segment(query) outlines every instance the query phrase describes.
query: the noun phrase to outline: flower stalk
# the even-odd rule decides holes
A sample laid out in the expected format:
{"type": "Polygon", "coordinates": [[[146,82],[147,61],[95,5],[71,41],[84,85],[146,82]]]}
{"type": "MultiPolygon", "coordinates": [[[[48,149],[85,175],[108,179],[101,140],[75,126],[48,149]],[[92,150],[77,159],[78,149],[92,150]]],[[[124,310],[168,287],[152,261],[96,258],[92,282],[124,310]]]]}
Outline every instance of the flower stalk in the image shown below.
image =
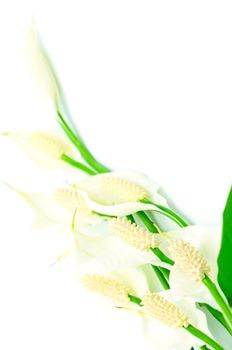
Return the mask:
{"type": "Polygon", "coordinates": [[[214,299],[220,308],[223,314],[225,321],[227,320],[227,328],[231,334],[232,331],[232,313],[229,306],[225,301],[215,284],[209,277],[210,271],[210,267],[207,261],[203,255],[194,247],[189,244],[189,243],[182,240],[172,240],[169,246],[169,250],[175,261],[181,269],[189,275],[191,279],[197,282],[202,282],[208,289],[214,299]]]}
{"type": "Polygon", "coordinates": [[[144,306],[144,310],[153,317],[170,327],[177,329],[182,328],[190,333],[194,336],[201,340],[215,350],[226,350],[213,339],[199,329],[194,326],[190,323],[187,315],[173,303],[167,300],[161,296],[157,293],[147,292],[147,294],[142,298],[142,302],[144,306]]]}
{"type": "Polygon", "coordinates": [[[140,306],[142,306],[142,299],[139,298],[139,297],[129,294],[128,295],[128,296],[131,302],[132,302],[140,306]]]}
{"type": "MultiPolygon", "coordinates": [[[[183,327],[183,329],[184,329],[196,337],[201,340],[212,348],[212,349],[217,350],[225,350],[224,348],[213,339],[203,332],[197,328],[190,324],[186,327],[183,327]]],[[[207,347],[204,348],[207,349],[207,347]]]]}
{"type": "Polygon", "coordinates": [[[166,290],[170,289],[170,286],[168,282],[168,276],[169,278],[168,270],[165,269],[161,267],[153,265],[151,265],[151,266],[157,277],[164,290],[166,290]]]}
{"type": "Polygon", "coordinates": [[[110,171],[110,169],[105,166],[95,159],[91,153],[81,140],[79,139],[67,123],[57,105],[57,109],[56,111],[58,119],[58,121],[63,130],[66,134],[75,147],[78,149],[81,155],[86,162],[88,164],[96,171],[99,173],[105,173],[110,171]]]}
{"type": "Polygon", "coordinates": [[[74,167],[79,169],[84,172],[90,175],[95,175],[97,174],[96,171],[93,170],[84,164],[73,159],[67,155],[66,154],[62,154],[61,159],[65,162],[74,167]]]}
{"type": "Polygon", "coordinates": [[[232,334],[232,314],[231,310],[229,306],[222,295],[221,294],[218,289],[214,282],[206,275],[205,276],[202,281],[209,291],[220,308],[225,317],[228,322],[227,323],[230,334],[232,334]]]}
{"type": "Polygon", "coordinates": [[[147,199],[144,199],[140,201],[143,203],[152,204],[161,210],[161,213],[159,210],[158,212],[163,215],[164,215],[169,218],[176,223],[181,227],[187,227],[188,225],[188,223],[183,219],[175,212],[173,210],[166,207],[162,205],[158,204],[155,203],[147,199]]]}

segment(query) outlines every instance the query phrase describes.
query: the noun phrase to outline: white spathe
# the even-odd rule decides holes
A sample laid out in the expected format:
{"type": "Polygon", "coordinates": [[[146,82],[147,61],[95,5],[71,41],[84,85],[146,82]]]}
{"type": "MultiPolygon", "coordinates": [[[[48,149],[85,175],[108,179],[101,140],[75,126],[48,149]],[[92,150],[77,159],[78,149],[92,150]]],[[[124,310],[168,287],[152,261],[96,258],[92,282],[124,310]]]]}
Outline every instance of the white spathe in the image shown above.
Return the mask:
{"type": "Polygon", "coordinates": [[[109,192],[111,191],[102,190],[99,186],[99,180],[110,177],[112,177],[125,180],[133,184],[141,186],[147,194],[147,199],[148,199],[157,204],[167,206],[167,202],[158,192],[159,186],[149,178],[145,175],[141,173],[136,171],[124,170],[119,170],[104,174],[100,174],[89,177],[86,179],[75,184],[74,187],[79,190],[89,208],[96,212],[107,215],[114,216],[123,216],[135,213],[139,211],[148,210],[161,211],[155,205],[151,204],[144,203],[138,202],[121,202],[116,200],[114,195],[109,192]]]}
{"type": "MultiPolygon", "coordinates": [[[[209,264],[211,269],[210,276],[216,284],[218,270],[216,257],[217,257],[219,252],[221,239],[221,228],[213,226],[199,226],[195,225],[177,229],[164,234],[169,239],[183,240],[190,243],[193,246],[205,257],[209,264]]],[[[170,279],[170,286],[176,297],[180,299],[186,296],[191,296],[200,302],[209,302],[215,306],[216,305],[212,297],[204,284],[200,282],[193,281],[189,275],[185,272],[176,264],[171,268],[170,279]]],[[[168,253],[168,247],[167,242],[163,244],[162,249],[168,253]]]]}
{"type": "Polygon", "coordinates": [[[108,220],[96,215],[87,216],[75,214],[75,209],[69,210],[61,205],[56,199],[54,192],[46,193],[41,192],[29,193],[17,191],[25,200],[32,210],[33,218],[33,228],[40,229],[51,228],[52,231],[55,227],[59,228],[58,232],[63,232],[65,236],[73,236],[68,247],[66,243],[57,256],[61,255],[68,250],[76,255],[76,261],[81,270],[96,272],[104,272],[133,267],[148,264],[152,264],[167,267],[167,265],[163,263],[150,251],[146,252],[142,252],[128,244],[119,238],[113,235],[108,224],[108,220]]]}
{"type": "MultiPolygon", "coordinates": [[[[71,143],[61,132],[57,132],[45,130],[28,131],[22,130],[23,131],[9,132],[5,133],[5,138],[7,138],[16,144],[27,156],[31,160],[37,164],[38,166],[50,169],[52,168],[61,169],[68,166],[61,159],[62,153],[72,157],[75,152],[74,148],[71,143]]],[[[8,150],[9,148],[9,142],[8,144],[8,150]]],[[[78,157],[78,152],[76,152],[78,157]]]]}
{"type": "MultiPolygon", "coordinates": [[[[81,268],[86,269],[86,273],[91,271],[96,272],[103,272],[112,271],[125,268],[134,267],[146,264],[151,264],[160,266],[167,267],[167,264],[163,263],[150,251],[146,252],[142,252],[135,248],[131,246],[119,238],[112,235],[113,234],[105,235],[101,235],[97,236],[95,231],[93,236],[92,236],[81,233],[82,229],[80,231],[75,233],[75,251],[78,259],[80,255],[84,253],[86,256],[88,263],[81,268]]],[[[90,231],[90,226],[87,230],[90,231]]],[[[95,227],[92,227],[93,232],[95,227]]]]}
{"type": "MultiPolygon", "coordinates": [[[[143,314],[142,319],[145,335],[145,339],[147,342],[149,349],[170,350],[182,350],[191,349],[192,346],[199,346],[203,345],[203,342],[189,333],[189,332],[182,328],[175,329],[164,324],[157,320],[151,316],[143,314]]],[[[183,298],[177,301],[171,290],[167,291],[161,292],[159,294],[166,299],[171,302],[177,305],[189,318],[189,323],[198,328],[205,333],[210,336],[211,336],[208,330],[206,318],[204,314],[200,311],[196,309],[195,304],[195,300],[190,298],[183,298]]]]}

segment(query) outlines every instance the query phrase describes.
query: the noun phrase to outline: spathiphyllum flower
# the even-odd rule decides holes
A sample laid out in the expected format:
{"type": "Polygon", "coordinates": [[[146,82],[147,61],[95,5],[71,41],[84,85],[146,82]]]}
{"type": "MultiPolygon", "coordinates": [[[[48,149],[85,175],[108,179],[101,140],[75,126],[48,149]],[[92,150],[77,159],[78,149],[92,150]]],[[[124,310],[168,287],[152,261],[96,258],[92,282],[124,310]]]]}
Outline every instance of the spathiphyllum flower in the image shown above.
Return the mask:
{"type": "Polygon", "coordinates": [[[114,279],[107,277],[95,274],[87,274],[82,277],[82,281],[85,287],[105,297],[110,299],[114,302],[116,306],[127,306],[130,302],[129,296],[129,292],[123,284],[114,279]]]}
{"type": "Polygon", "coordinates": [[[74,184],[74,187],[81,191],[84,198],[87,204],[93,211],[107,215],[116,216],[123,216],[143,210],[159,210],[154,204],[139,202],[144,199],[149,199],[157,204],[159,204],[167,206],[166,200],[158,193],[158,187],[154,182],[144,175],[138,172],[130,171],[114,171],[106,174],[101,174],[90,177],[83,181],[74,184]]]}
{"type": "Polygon", "coordinates": [[[183,271],[189,275],[192,280],[198,282],[202,281],[205,276],[210,274],[210,267],[206,259],[195,247],[190,245],[189,242],[182,240],[173,240],[169,246],[169,250],[175,262],[183,271]]]}
{"type": "Polygon", "coordinates": [[[142,302],[144,306],[142,308],[144,312],[142,319],[144,324],[144,329],[147,342],[150,349],[168,350],[181,350],[190,349],[194,346],[199,347],[204,344],[204,342],[188,333],[185,328],[191,324],[200,329],[205,333],[209,335],[206,319],[205,315],[200,311],[196,309],[194,300],[190,298],[183,298],[177,301],[174,298],[171,291],[167,291],[158,293],[148,292],[142,297],[142,302]]]}
{"type": "Polygon", "coordinates": [[[86,204],[82,197],[78,192],[78,191],[65,188],[60,188],[55,191],[55,197],[58,203],[62,206],[68,210],[71,210],[72,212],[76,211],[76,215],[82,215],[91,217],[94,213],[91,210],[86,204]]]}
{"type": "MultiPolygon", "coordinates": [[[[228,334],[232,334],[232,313],[229,305],[217,284],[217,261],[221,240],[221,228],[215,227],[191,226],[168,206],[167,201],[159,193],[159,186],[142,173],[127,170],[113,171],[97,160],[89,150],[69,118],[69,114],[61,87],[50,60],[33,26],[27,45],[36,63],[36,70],[39,74],[39,78],[46,77],[42,84],[54,107],[58,122],[69,140],[56,133],[36,132],[3,133],[12,145],[19,145],[25,152],[18,153],[25,154],[41,165],[45,165],[37,176],[26,170],[29,175],[25,181],[32,184],[35,176],[35,185],[31,190],[15,185],[16,189],[6,175],[6,182],[9,187],[23,197],[32,209],[35,216],[34,225],[37,229],[45,229],[43,237],[49,236],[49,244],[54,250],[50,267],[59,261],[66,261],[74,275],[82,278],[83,285],[91,291],[109,300],[121,310],[126,310],[140,318],[144,327],[147,342],[152,350],[188,350],[206,345],[215,350],[230,350],[231,346],[224,348],[213,339],[208,329],[205,315],[202,311],[203,305],[221,324],[228,334]],[[154,219],[153,211],[161,213],[181,228],[168,232],[162,232],[162,225],[154,219]],[[71,156],[75,148],[81,161],[71,156]],[[59,170],[55,175],[49,168],[54,165],[59,170]],[[46,185],[44,188],[42,178],[45,174],[46,185]],[[61,165],[68,164],[72,170],[61,165]]],[[[227,291],[231,292],[227,279],[227,267],[229,251],[225,246],[230,240],[231,222],[226,213],[227,228],[223,232],[222,254],[219,258],[219,271],[227,291]]],[[[224,337],[220,341],[224,346],[224,337]]],[[[10,170],[11,179],[14,172],[10,170]]],[[[25,167],[18,161],[22,169],[25,167]]],[[[231,203],[227,209],[231,211],[231,203]]],[[[209,350],[203,346],[202,350],[209,350]]]]}
{"type": "Polygon", "coordinates": [[[6,133],[7,136],[11,138],[15,143],[21,147],[24,152],[34,161],[42,165],[46,165],[51,166],[51,162],[61,161],[64,155],[71,155],[72,153],[71,147],[69,142],[65,138],[59,134],[48,132],[26,132],[10,133],[6,133]]]}
{"type": "MultiPolygon", "coordinates": [[[[165,266],[151,251],[139,250],[135,247],[130,245],[122,239],[114,234],[108,225],[110,221],[101,216],[94,214],[88,207],[83,199],[76,190],[63,187],[51,192],[26,192],[18,191],[30,206],[34,214],[34,220],[33,227],[39,229],[59,225],[64,234],[72,236],[73,240],[68,248],[66,245],[60,252],[61,256],[64,251],[70,250],[76,257],[77,262],[81,264],[78,268],[85,271],[96,271],[105,272],[148,264],[165,266]]],[[[151,237],[151,242],[158,242],[157,238],[149,233],[145,233],[151,237]]],[[[151,243],[152,247],[155,244],[151,243]]]]}
{"type": "Polygon", "coordinates": [[[148,197],[148,194],[145,189],[140,185],[123,178],[113,175],[105,174],[97,177],[97,181],[96,185],[102,193],[107,193],[111,196],[115,203],[133,202],[137,202],[144,199],[148,197]]]}
{"type": "Polygon", "coordinates": [[[147,292],[147,293],[142,299],[142,301],[144,305],[144,310],[148,313],[153,317],[154,317],[168,326],[176,328],[186,327],[189,325],[189,321],[188,316],[175,305],[175,304],[168,301],[161,296],[157,293],[155,293],[147,292]]]}
{"type": "Polygon", "coordinates": [[[59,82],[54,70],[49,61],[48,56],[40,40],[35,24],[33,23],[31,30],[28,35],[25,45],[25,55],[36,79],[41,90],[48,98],[52,98],[52,100],[60,102],[62,93],[59,82]]]}
{"type": "Polygon", "coordinates": [[[34,215],[34,227],[42,227],[56,224],[57,226],[58,224],[65,230],[71,230],[72,222],[75,213],[76,219],[76,224],[78,227],[97,223],[103,220],[100,217],[94,216],[85,204],[81,196],[78,195],[78,193],[70,192],[69,189],[62,188],[52,191],[26,192],[28,191],[13,189],[22,196],[30,207],[34,215]]]}
{"type": "MultiPolygon", "coordinates": [[[[176,262],[174,266],[172,267],[170,275],[170,286],[173,292],[179,298],[186,296],[191,296],[195,297],[197,301],[210,301],[215,307],[216,305],[205,286],[201,282],[205,274],[210,276],[215,283],[217,279],[217,272],[218,270],[216,258],[220,248],[221,229],[218,227],[190,226],[172,231],[165,234],[170,240],[169,246],[167,250],[167,254],[170,253],[176,262]]],[[[164,246],[162,250],[166,250],[164,246]]]]}

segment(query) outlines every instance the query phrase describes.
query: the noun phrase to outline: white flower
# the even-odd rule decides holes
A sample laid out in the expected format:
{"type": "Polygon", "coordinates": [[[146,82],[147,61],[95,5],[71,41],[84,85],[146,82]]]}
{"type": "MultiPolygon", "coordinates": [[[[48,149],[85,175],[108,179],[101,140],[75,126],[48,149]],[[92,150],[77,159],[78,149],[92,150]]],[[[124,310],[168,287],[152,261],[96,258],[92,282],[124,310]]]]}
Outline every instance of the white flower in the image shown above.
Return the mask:
{"type": "MultiPolygon", "coordinates": [[[[167,267],[167,265],[163,263],[150,251],[140,251],[134,247],[125,242],[120,238],[114,235],[109,226],[109,221],[91,212],[79,196],[77,191],[70,192],[70,190],[63,188],[49,193],[39,192],[23,192],[17,191],[25,200],[32,210],[33,218],[33,227],[37,229],[58,226],[60,231],[64,231],[64,235],[69,235],[73,238],[68,249],[76,259],[81,268],[87,272],[106,272],[148,264],[152,264],[167,267]]],[[[64,249],[60,251],[60,255],[68,248],[64,245],[64,249]]]]}
{"type": "MultiPolygon", "coordinates": [[[[174,241],[176,240],[185,242],[196,249],[201,256],[202,265],[209,273],[214,282],[216,282],[218,269],[217,264],[217,258],[220,247],[221,234],[221,230],[219,227],[201,226],[189,226],[187,227],[177,229],[164,234],[169,239],[174,241]]],[[[198,272],[191,270],[190,272],[182,268],[176,263],[171,269],[169,284],[176,297],[180,299],[186,296],[191,296],[200,302],[208,302],[216,307],[216,305],[208,290],[199,278],[197,281],[193,277],[194,273],[199,275],[200,271],[198,272]]],[[[168,254],[170,254],[167,243],[161,248],[168,254]]],[[[197,267],[194,265],[193,269],[197,267]]]]}
{"type": "Polygon", "coordinates": [[[50,98],[51,98],[53,103],[57,103],[63,104],[62,94],[59,82],[54,69],[51,64],[48,55],[43,46],[41,42],[34,23],[33,22],[32,27],[27,39],[25,47],[25,52],[28,62],[31,67],[40,86],[42,91],[50,98]]]}
{"type": "MultiPolygon", "coordinates": [[[[199,346],[203,345],[202,341],[196,338],[182,328],[173,328],[154,318],[154,315],[150,315],[149,309],[152,305],[148,303],[143,308],[128,302],[125,294],[125,290],[130,294],[138,297],[145,301],[144,295],[152,295],[152,292],[169,301],[176,304],[181,311],[174,314],[175,320],[175,324],[180,326],[180,322],[176,318],[181,315],[181,320],[186,320],[193,325],[209,335],[206,319],[203,313],[196,309],[194,300],[190,298],[184,298],[180,301],[176,302],[170,290],[157,293],[160,288],[156,285],[156,281],[148,266],[141,267],[121,270],[112,272],[101,276],[97,275],[97,283],[95,283],[96,278],[87,277],[87,288],[88,284],[92,290],[105,296],[107,298],[102,300],[102,296],[95,296],[90,294],[88,298],[95,298],[95,302],[104,301],[113,305],[118,301],[125,300],[124,306],[127,310],[131,310],[135,317],[137,312],[142,322],[145,340],[150,349],[169,350],[184,350],[189,349],[193,346],[199,346]],[[100,283],[103,277],[104,283],[103,285],[100,283]],[[111,284],[113,291],[108,288],[111,284]],[[108,298],[114,300],[110,302],[108,298]],[[147,293],[148,290],[152,291],[147,293]]],[[[185,321],[183,325],[187,325],[185,321]]]]}
{"type": "Polygon", "coordinates": [[[74,247],[78,259],[79,252],[85,253],[90,263],[84,267],[88,270],[87,271],[99,272],[104,272],[138,266],[146,264],[150,264],[167,267],[167,264],[162,263],[151,251],[147,252],[143,252],[131,246],[119,238],[109,233],[105,235],[101,233],[96,237],[96,226],[89,226],[87,231],[83,226],[78,232],[75,232],[76,247],[74,247]],[[91,236],[91,230],[95,234],[91,236]],[[88,235],[85,233],[88,232],[88,235]]]}
{"type": "MultiPolygon", "coordinates": [[[[159,310],[152,315],[154,311],[151,304],[152,298],[148,298],[145,309],[145,312],[142,317],[144,327],[145,337],[148,343],[149,349],[170,350],[182,350],[191,349],[192,346],[199,346],[203,345],[203,342],[189,333],[181,327],[176,328],[164,323],[165,319],[163,312],[162,315],[163,322],[153,316],[159,315],[159,310]]],[[[190,298],[183,298],[177,302],[173,295],[171,290],[159,292],[158,295],[168,301],[176,305],[173,309],[177,309],[180,311],[174,313],[175,325],[179,325],[186,321],[198,328],[205,333],[210,334],[207,327],[206,317],[202,312],[196,309],[194,300],[190,298]],[[182,316],[180,322],[176,318],[178,315],[182,316]]],[[[170,322],[171,315],[167,312],[168,321],[170,322]]]]}
{"type": "Polygon", "coordinates": [[[129,296],[130,292],[122,283],[115,279],[111,278],[107,276],[96,274],[86,274],[82,276],[82,282],[86,288],[107,298],[113,301],[115,305],[120,307],[127,306],[131,303],[130,302],[129,296]]]}
{"type": "Polygon", "coordinates": [[[87,204],[93,211],[112,216],[123,216],[135,213],[136,212],[144,210],[156,210],[160,211],[156,206],[151,204],[141,203],[140,200],[144,199],[148,199],[158,204],[161,204],[167,206],[167,202],[158,192],[158,185],[141,173],[133,171],[123,170],[125,171],[112,171],[111,173],[95,175],[73,185],[73,186],[79,190],[87,204]]]}
{"type": "Polygon", "coordinates": [[[62,160],[63,154],[70,156],[72,156],[73,152],[73,148],[70,143],[62,134],[53,132],[45,131],[22,131],[20,132],[5,133],[6,137],[7,136],[19,146],[31,160],[41,166],[50,168],[56,166],[60,167],[65,164],[62,160]]]}
{"type": "MultiPolygon", "coordinates": [[[[148,289],[154,292],[160,292],[160,287],[159,283],[155,277],[151,267],[147,265],[142,266],[119,269],[115,271],[108,272],[94,271],[95,272],[80,270],[81,280],[87,288],[100,295],[106,298],[105,302],[107,302],[107,299],[115,299],[116,293],[115,292],[119,291],[119,293],[124,299],[125,295],[125,291],[128,291],[126,296],[131,295],[135,297],[140,298],[146,293],[148,289]],[[111,293],[111,287],[113,288],[111,293]]],[[[138,311],[141,311],[141,307],[136,304],[131,302],[129,304],[127,299],[125,305],[130,309],[135,309],[135,306],[138,311]]]]}

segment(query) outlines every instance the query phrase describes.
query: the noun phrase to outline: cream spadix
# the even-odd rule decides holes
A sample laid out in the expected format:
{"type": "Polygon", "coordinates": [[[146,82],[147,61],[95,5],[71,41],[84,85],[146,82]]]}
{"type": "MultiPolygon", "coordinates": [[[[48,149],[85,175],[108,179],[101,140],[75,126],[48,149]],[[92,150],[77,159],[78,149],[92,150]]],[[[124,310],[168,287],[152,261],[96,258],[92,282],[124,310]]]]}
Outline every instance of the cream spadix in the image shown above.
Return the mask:
{"type": "Polygon", "coordinates": [[[150,249],[150,248],[154,248],[158,247],[160,243],[156,236],[147,230],[130,221],[125,218],[118,217],[110,220],[109,225],[113,233],[114,234],[125,241],[129,244],[142,251],[146,251],[150,249]]]}
{"type": "Polygon", "coordinates": [[[143,187],[137,184],[122,178],[115,176],[103,175],[105,176],[98,177],[98,185],[100,190],[104,192],[109,193],[116,197],[117,201],[122,202],[136,202],[143,199],[147,197],[147,193],[143,187]]]}
{"type": "Polygon", "coordinates": [[[76,210],[77,214],[82,214],[88,216],[89,216],[93,214],[91,210],[90,210],[81,196],[78,192],[78,191],[66,189],[65,188],[61,188],[55,191],[55,197],[59,204],[60,204],[64,207],[69,210],[76,210]]]}
{"type": "Polygon", "coordinates": [[[66,140],[62,136],[55,133],[43,132],[44,131],[35,132],[30,132],[8,133],[7,136],[10,136],[14,142],[20,146],[31,158],[42,157],[48,160],[58,160],[62,159],[62,154],[70,154],[71,150],[70,146],[66,140]]]}
{"type": "Polygon", "coordinates": [[[157,293],[147,292],[147,293],[142,299],[143,304],[144,306],[144,310],[153,317],[157,319],[168,326],[175,328],[187,327],[189,325],[188,316],[178,308],[175,304],[168,301],[157,293]]]}
{"type": "Polygon", "coordinates": [[[124,285],[116,280],[108,277],[95,274],[87,274],[82,277],[82,281],[84,286],[92,291],[112,300],[117,306],[125,306],[129,304],[130,300],[128,296],[129,293],[124,285]]]}
{"type": "Polygon", "coordinates": [[[190,245],[189,242],[185,242],[184,240],[172,240],[169,246],[169,250],[171,254],[177,265],[195,281],[202,281],[205,275],[209,275],[210,271],[210,267],[207,261],[204,257],[195,247],[190,245]]]}
{"type": "Polygon", "coordinates": [[[33,147],[36,151],[41,153],[54,160],[58,160],[61,159],[62,155],[68,151],[69,150],[67,146],[57,137],[49,135],[45,133],[39,133],[35,132],[37,133],[32,133],[27,137],[28,146],[33,147]]]}
{"type": "Polygon", "coordinates": [[[145,198],[149,199],[153,202],[165,205],[167,205],[166,200],[160,195],[158,193],[159,186],[153,181],[142,173],[136,171],[126,170],[116,170],[109,173],[99,174],[93,176],[75,184],[76,187],[88,193],[91,199],[92,199],[106,205],[115,205],[117,204],[137,202],[145,198]]]}

